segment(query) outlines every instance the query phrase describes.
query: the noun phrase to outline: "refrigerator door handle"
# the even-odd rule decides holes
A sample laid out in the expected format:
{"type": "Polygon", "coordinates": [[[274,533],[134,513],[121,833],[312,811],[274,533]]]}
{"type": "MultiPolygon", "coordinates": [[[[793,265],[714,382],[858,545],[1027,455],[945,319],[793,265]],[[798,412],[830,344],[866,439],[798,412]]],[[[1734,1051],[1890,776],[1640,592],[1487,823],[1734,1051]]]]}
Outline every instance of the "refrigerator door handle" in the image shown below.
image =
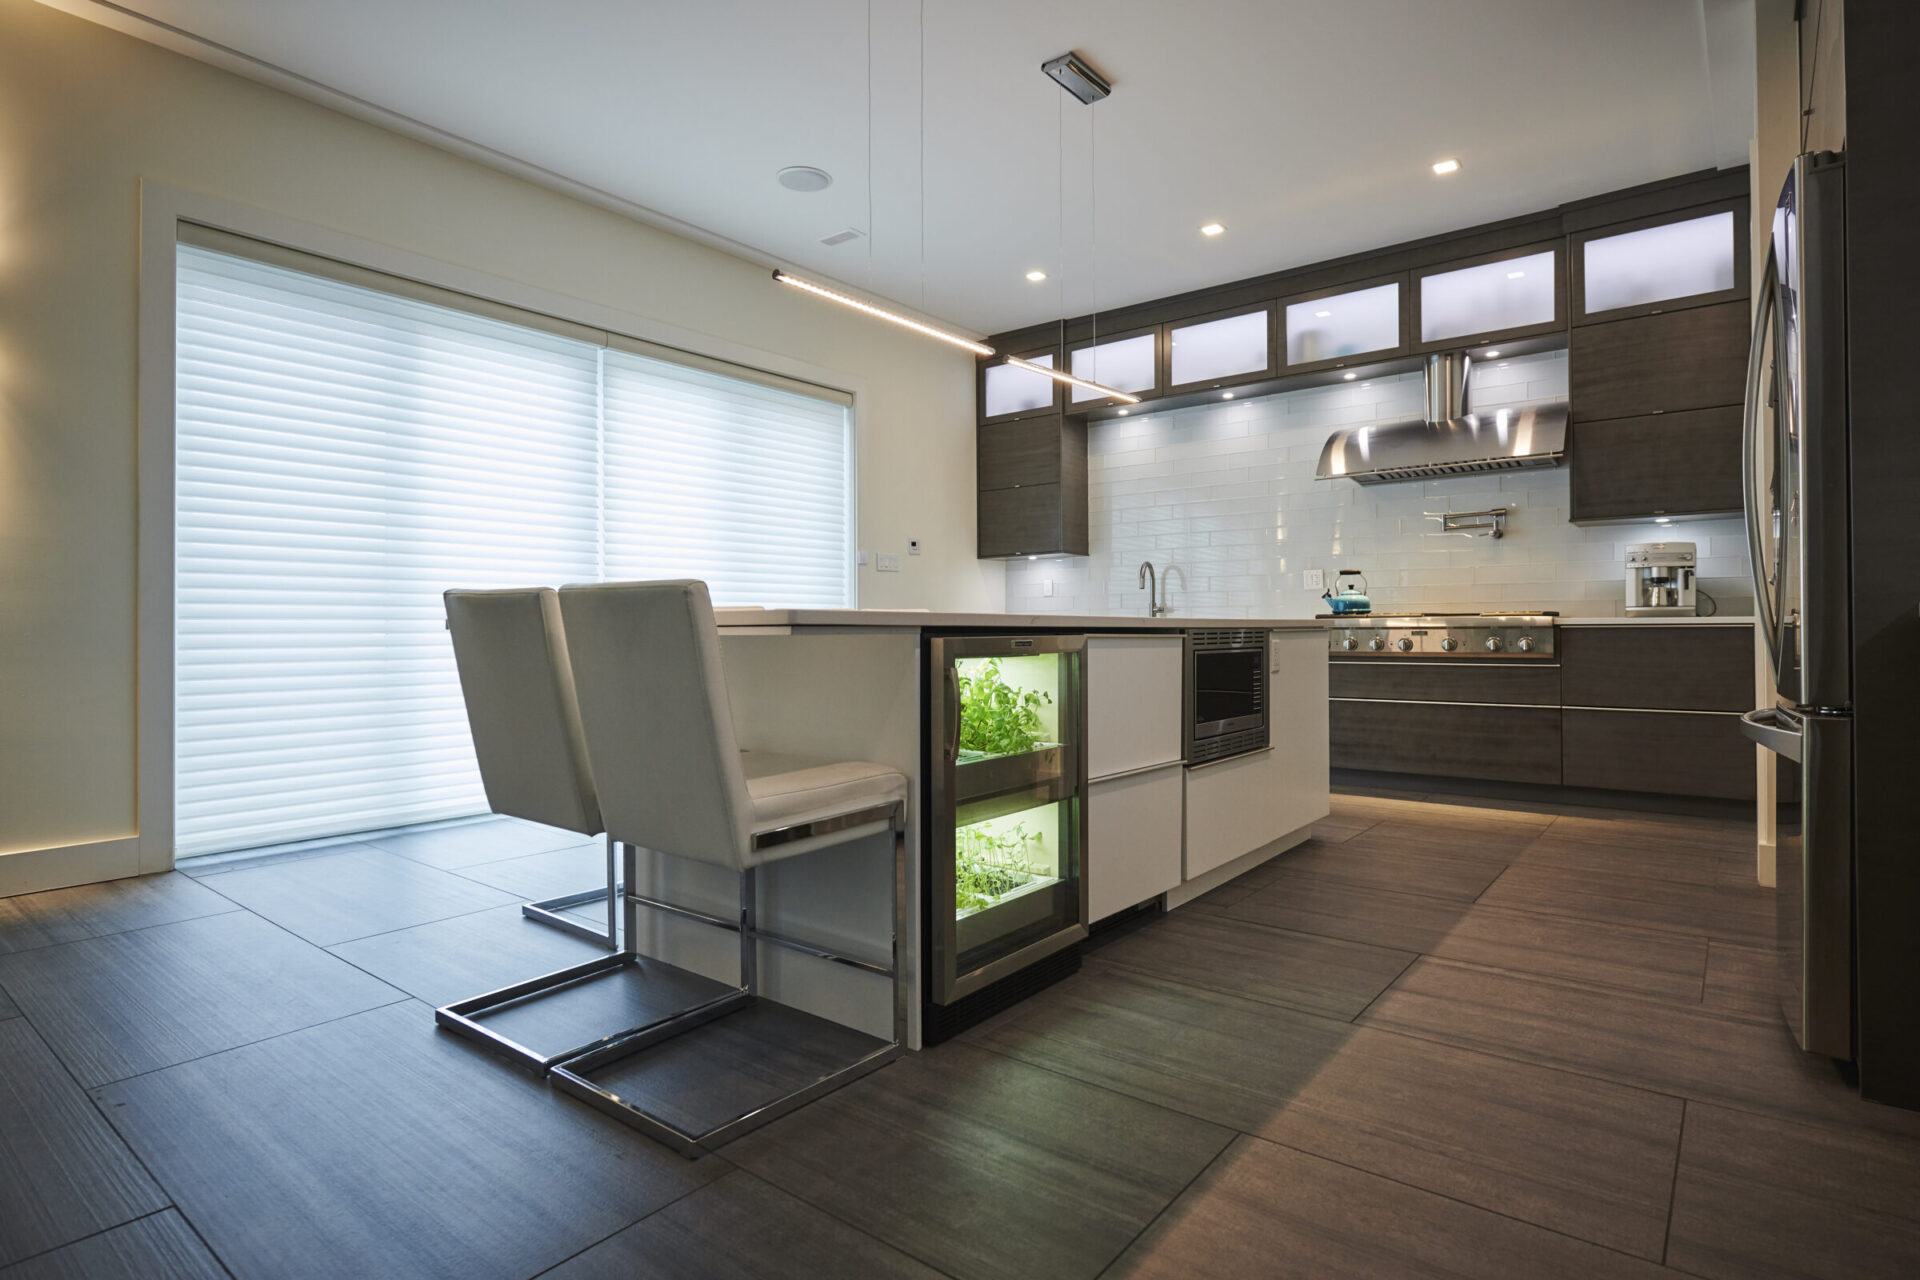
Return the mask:
{"type": "Polygon", "coordinates": [[[1762,522],[1771,516],[1762,485],[1761,420],[1764,406],[1766,363],[1764,356],[1773,318],[1778,276],[1775,252],[1770,246],[1758,289],[1758,299],[1749,356],[1744,412],[1742,453],[1744,500],[1751,569],[1761,633],[1766,639],[1774,674],[1779,675],[1781,647],[1774,593],[1774,575],[1767,572],[1762,522]]]}
{"type": "Polygon", "coordinates": [[[1740,728],[1743,735],[1764,748],[1797,763],[1801,763],[1803,754],[1803,729],[1797,718],[1780,708],[1762,708],[1742,714],[1740,728]]]}

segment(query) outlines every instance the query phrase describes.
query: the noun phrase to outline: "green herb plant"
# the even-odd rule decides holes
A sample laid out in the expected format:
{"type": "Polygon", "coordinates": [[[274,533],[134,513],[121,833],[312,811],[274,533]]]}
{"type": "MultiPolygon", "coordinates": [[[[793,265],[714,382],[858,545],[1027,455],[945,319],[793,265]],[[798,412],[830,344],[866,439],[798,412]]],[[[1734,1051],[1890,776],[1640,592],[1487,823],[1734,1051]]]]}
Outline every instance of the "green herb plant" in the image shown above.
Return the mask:
{"type": "Polygon", "coordinates": [[[961,707],[960,750],[991,756],[1016,755],[1034,750],[1044,730],[1041,711],[1052,703],[1051,696],[1042,692],[1016,690],[1002,681],[998,660],[990,659],[981,662],[971,676],[962,669],[958,675],[961,707]]]}
{"type": "Polygon", "coordinates": [[[1036,874],[1035,866],[1041,843],[1039,833],[1029,832],[1021,822],[1003,834],[997,834],[983,825],[959,827],[957,831],[955,898],[956,913],[964,915],[984,908],[1032,881],[1036,874]]]}

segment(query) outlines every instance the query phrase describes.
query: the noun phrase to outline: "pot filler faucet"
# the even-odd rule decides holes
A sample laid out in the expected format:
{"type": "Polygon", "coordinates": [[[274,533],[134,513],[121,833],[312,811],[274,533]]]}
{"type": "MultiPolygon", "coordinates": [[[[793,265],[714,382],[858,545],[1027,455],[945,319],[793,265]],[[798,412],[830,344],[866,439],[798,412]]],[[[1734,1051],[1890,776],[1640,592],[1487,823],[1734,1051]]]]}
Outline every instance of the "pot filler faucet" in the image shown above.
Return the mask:
{"type": "Polygon", "coordinates": [[[1149,617],[1158,617],[1168,613],[1163,587],[1158,593],[1159,599],[1156,603],[1156,588],[1157,582],[1155,569],[1151,561],[1143,561],[1139,569],[1138,579],[1140,588],[1148,590],[1149,596],[1149,617]]]}

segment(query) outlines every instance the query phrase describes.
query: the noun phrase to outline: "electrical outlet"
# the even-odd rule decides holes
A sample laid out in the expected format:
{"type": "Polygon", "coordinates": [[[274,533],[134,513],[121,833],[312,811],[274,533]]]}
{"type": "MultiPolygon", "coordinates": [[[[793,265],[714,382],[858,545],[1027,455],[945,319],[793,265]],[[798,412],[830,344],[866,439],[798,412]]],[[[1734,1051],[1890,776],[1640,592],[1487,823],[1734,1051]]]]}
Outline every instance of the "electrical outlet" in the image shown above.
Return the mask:
{"type": "Polygon", "coordinates": [[[877,559],[876,572],[889,573],[898,573],[901,567],[900,558],[897,554],[879,553],[877,559]]]}
{"type": "Polygon", "coordinates": [[[1054,582],[1051,578],[1044,580],[1043,596],[1051,598],[1054,594],[1054,582]]]}
{"type": "Polygon", "coordinates": [[[908,554],[912,556],[917,556],[921,555],[921,544],[919,539],[910,539],[908,546],[908,554]]]}
{"type": "Polygon", "coordinates": [[[1303,588],[1310,590],[1325,590],[1324,571],[1317,569],[1303,571],[1303,588]]]}

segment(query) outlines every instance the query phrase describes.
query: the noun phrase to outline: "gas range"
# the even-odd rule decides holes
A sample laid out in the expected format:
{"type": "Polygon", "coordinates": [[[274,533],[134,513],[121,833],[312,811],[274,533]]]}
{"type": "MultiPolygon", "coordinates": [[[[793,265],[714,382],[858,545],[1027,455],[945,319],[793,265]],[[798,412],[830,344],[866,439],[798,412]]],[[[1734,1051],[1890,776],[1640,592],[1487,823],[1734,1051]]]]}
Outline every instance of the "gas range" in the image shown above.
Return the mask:
{"type": "Polygon", "coordinates": [[[1555,612],[1528,613],[1456,613],[1319,615],[1335,624],[1329,628],[1329,651],[1338,658],[1475,660],[1532,660],[1556,658],[1555,612]]]}

